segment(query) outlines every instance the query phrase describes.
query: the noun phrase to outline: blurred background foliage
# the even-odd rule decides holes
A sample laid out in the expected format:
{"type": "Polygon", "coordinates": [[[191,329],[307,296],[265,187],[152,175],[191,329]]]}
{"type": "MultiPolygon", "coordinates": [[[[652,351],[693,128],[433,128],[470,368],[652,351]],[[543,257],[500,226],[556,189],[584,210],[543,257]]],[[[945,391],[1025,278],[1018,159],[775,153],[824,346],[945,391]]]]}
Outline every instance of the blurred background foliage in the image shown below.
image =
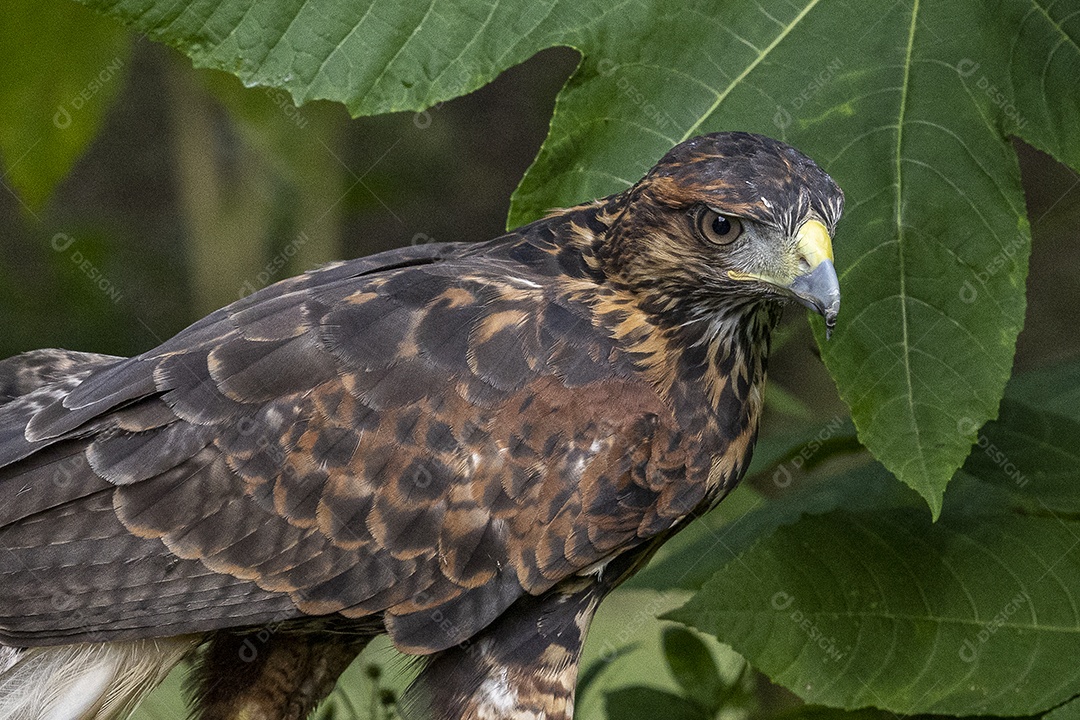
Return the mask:
{"type": "MultiPolygon", "coordinates": [[[[356,257],[411,243],[485,240],[503,232],[511,193],[542,145],[558,91],[577,65],[579,55],[570,49],[548,49],[479,90],[424,111],[351,119],[341,105],[314,102],[297,110],[280,89],[245,89],[236,78],[216,71],[194,70],[188,60],[76,5],[15,0],[7,19],[0,21],[0,103],[6,114],[0,125],[0,298],[6,332],[0,334],[0,357],[49,345],[128,356],[150,348],[204,314],[259,287],[332,259],[356,257]],[[52,95],[24,79],[53,72],[52,95]]],[[[831,717],[830,711],[801,707],[795,696],[750,669],[735,652],[715,641],[656,618],[690,598],[693,588],[659,590],[647,577],[616,592],[601,608],[586,654],[578,717],[831,717]]],[[[1016,369],[1029,370],[1080,357],[1075,315],[1080,307],[1080,176],[1016,140],[1033,238],[1025,328],[1017,346],[1016,369]]],[[[802,312],[791,312],[771,365],[770,405],[758,454],[769,456],[770,441],[785,449],[808,418],[846,418],[846,411],[822,365],[802,312]]],[[[408,679],[409,665],[382,642],[367,650],[322,710],[323,718],[394,717],[394,696],[408,679]]],[[[735,521],[762,502],[813,480],[815,469],[783,488],[758,475],[726,502],[708,524],[715,529],[735,521]]],[[[141,709],[140,718],[183,718],[178,672],[141,709]]],[[[866,462],[841,442],[827,471],[866,462]]],[[[662,552],[660,560],[686,550],[695,537],[662,552]]],[[[859,718],[893,717],[891,713],[864,711],[859,718]]]]}

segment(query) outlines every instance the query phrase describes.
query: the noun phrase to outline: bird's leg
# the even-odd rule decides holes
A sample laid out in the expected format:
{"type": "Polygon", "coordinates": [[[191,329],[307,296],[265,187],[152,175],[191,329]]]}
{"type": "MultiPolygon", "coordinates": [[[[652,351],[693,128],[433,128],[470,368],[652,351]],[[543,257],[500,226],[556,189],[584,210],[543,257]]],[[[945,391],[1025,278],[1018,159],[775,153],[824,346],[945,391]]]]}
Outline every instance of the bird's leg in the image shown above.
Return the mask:
{"type": "Polygon", "coordinates": [[[589,624],[602,595],[602,590],[592,581],[576,579],[570,584],[565,583],[539,597],[527,596],[519,600],[485,630],[462,644],[439,653],[430,660],[403,698],[404,716],[410,720],[570,720],[573,715],[574,693],[581,650],[589,624]]]}
{"type": "Polygon", "coordinates": [[[244,633],[219,633],[213,636],[194,673],[191,689],[196,717],[200,720],[303,720],[333,688],[339,676],[370,640],[369,636],[322,633],[295,633],[266,628],[244,633]]]}

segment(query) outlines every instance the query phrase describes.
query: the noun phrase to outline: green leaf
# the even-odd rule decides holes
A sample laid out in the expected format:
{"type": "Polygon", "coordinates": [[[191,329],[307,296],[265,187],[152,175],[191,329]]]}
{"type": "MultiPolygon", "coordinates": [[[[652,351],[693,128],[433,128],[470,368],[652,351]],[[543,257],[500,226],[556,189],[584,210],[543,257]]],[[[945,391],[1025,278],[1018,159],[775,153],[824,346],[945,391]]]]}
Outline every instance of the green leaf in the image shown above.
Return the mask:
{"type": "Polygon", "coordinates": [[[289,92],[297,105],[321,98],[343,102],[355,116],[420,109],[482,87],[505,69],[523,61],[540,50],[578,38],[606,12],[604,3],[501,2],[482,5],[466,0],[437,0],[432,3],[401,3],[390,0],[332,0],[315,5],[304,0],[209,0],[195,4],[155,0],[79,0],[145,32],[149,37],[182,50],[198,67],[224,70],[238,76],[246,85],[280,87],[289,92]]]}
{"type": "MultiPolygon", "coordinates": [[[[792,711],[776,716],[774,720],[899,720],[896,714],[888,711],[873,709],[865,709],[845,712],[830,708],[815,706],[802,706],[792,711]]],[[[919,714],[915,716],[905,716],[906,720],[944,720],[952,716],[919,714]]],[[[994,716],[970,716],[967,720],[994,720],[994,716]]],[[[1018,718],[1014,720],[1024,720],[1018,718]]]]}
{"type": "Polygon", "coordinates": [[[956,432],[965,417],[977,427],[994,416],[1010,370],[1016,337],[1022,325],[1030,237],[1016,158],[1008,136],[1018,136],[1080,170],[1080,107],[1075,101],[1075,79],[1080,73],[1080,18],[1067,3],[1008,0],[989,6],[976,0],[871,0],[856,4],[838,0],[808,0],[768,7],[740,0],[701,0],[672,9],[658,0],[612,6],[595,0],[512,1],[481,5],[460,0],[437,0],[431,4],[329,1],[211,0],[190,6],[166,0],[83,0],[188,53],[197,66],[226,69],[248,83],[284,87],[298,103],[318,98],[342,101],[356,114],[420,108],[475,89],[504,69],[551,45],[569,45],[583,52],[582,62],[558,98],[549,137],[514,197],[510,224],[531,220],[550,207],[576,203],[626,188],[679,139],[721,129],[748,129],[781,136],[820,161],[846,190],[849,207],[834,244],[845,300],[835,337],[822,351],[864,443],[895,475],[922,494],[936,516],[947,482],[967,454],[976,434],[956,432]]]}
{"type": "Polygon", "coordinates": [[[1032,407],[1066,417],[1080,423],[1080,362],[1070,362],[1029,372],[1013,377],[1010,381],[1006,391],[1007,396],[1032,407]]]}
{"type": "Polygon", "coordinates": [[[9,0],[4,9],[7,20],[0,24],[0,114],[5,120],[0,124],[0,154],[3,160],[3,183],[13,185],[29,212],[39,210],[96,134],[107,108],[122,85],[129,54],[128,32],[111,20],[101,18],[73,4],[30,0],[9,0]]]}
{"type": "Polygon", "coordinates": [[[720,677],[718,668],[710,652],[703,642],[692,632],[680,627],[667,627],[663,633],[662,640],[666,660],[674,678],[683,689],[687,697],[712,714],[719,710],[725,689],[720,677]]]}
{"type": "Polygon", "coordinates": [[[613,720],[655,720],[660,717],[669,720],[711,720],[711,715],[697,705],[675,694],[643,686],[637,686],[620,689],[609,693],[606,698],[606,715],[613,720]]]}
{"type": "Polygon", "coordinates": [[[636,645],[628,644],[617,648],[604,656],[593,661],[586,666],[582,666],[576,686],[575,702],[581,705],[588,696],[592,688],[616,660],[633,652],[637,647],[636,645]]]}
{"type": "Polygon", "coordinates": [[[1080,422],[1051,412],[1042,412],[1007,398],[1002,402],[999,418],[979,431],[976,445],[964,466],[964,472],[976,477],[983,483],[1010,497],[1014,505],[1028,512],[1059,512],[1080,514],[1080,483],[1077,478],[1080,461],[1080,422]]]}
{"type": "Polygon", "coordinates": [[[1003,507],[1010,507],[1027,514],[1080,516],[1080,485],[1077,481],[1077,469],[1080,465],[1080,361],[1019,375],[1011,380],[1000,407],[999,418],[978,429],[976,444],[947,496],[947,504],[969,503],[971,498],[953,498],[954,490],[970,495],[975,492],[984,496],[989,492],[996,494],[1003,507]],[[964,485],[978,484],[978,488],[969,492],[964,485]]]}
{"type": "Polygon", "coordinates": [[[1080,667],[1071,661],[1080,651],[1080,618],[1074,610],[1080,597],[1080,553],[1076,552],[1080,523],[1050,518],[944,515],[936,525],[920,512],[899,509],[865,513],[836,512],[807,518],[774,533],[715,576],[689,603],[667,616],[722,638],[773,679],[813,703],[848,709],[873,706],[899,713],[918,713],[1018,715],[1043,711],[1074,695],[1080,684],[1080,667]]]}
{"type": "MultiPolygon", "coordinates": [[[[517,194],[514,221],[580,195],[604,194],[648,165],[621,148],[646,147],[657,156],[670,141],[704,130],[739,127],[780,134],[823,162],[849,194],[849,210],[835,243],[846,307],[835,340],[823,347],[824,356],[853,415],[862,441],[886,466],[925,497],[936,514],[947,479],[963,459],[974,436],[955,433],[956,422],[965,417],[980,423],[992,416],[1006,380],[1024,309],[1023,289],[1029,240],[1017,166],[1005,133],[1018,132],[1079,168],[1076,104],[1065,99],[1070,74],[1080,70],[1075,15],[1063,30],[1064,8],[1050,13],[1030,2],[1001,3],[992,9],[978,3],[808,3],[772,20],[750,4],[729,5],[722,28],[700,23],[725,45],[721,51],[700,53],[715,67],[680,58],[646,58],[617,68],[615,88],[599,66],[560,97],[550,139],[517,194]],[[647,121],[630,92],[618,93],[618,85],[645,93],[661,107],[687,110],[676,94],[713,95],[687,129],[677,119],[677,133],[647,121]],[[1050,104],[1072,108],[1055,115],[1010,120],[1011,83],[1046,87],[1050,104]],[[1022,45],[1021,69],[1010,63],[1011,49],[1022,45]],[[667,91],[650,92],[660,82],[670,85],[667,91]],[[1073,146],[1049,138],[1074,137],[1073,146]]],[[[697,55],[699,44],[685,35],[679,47],[697,55]]]]}
{"type": "Polygon", "coordinates": [[[1074,699],[1069,702],[1057,708],[1043,716],[1043,720],[1080,720],[1080,699],[1074,699]]]}
{"type": "Polygon", "coordinates": [[[823,423],[803,425],[798,431],[780,434],[768,434],[758,439],[746,477],[751,478],[757,475],[767,474],[778,490],[790,486],[794,472],[815,467],[838,455],[858,451],[862,447],[858,445],[854,427],[850,420],[840,414],[823,423]]]}

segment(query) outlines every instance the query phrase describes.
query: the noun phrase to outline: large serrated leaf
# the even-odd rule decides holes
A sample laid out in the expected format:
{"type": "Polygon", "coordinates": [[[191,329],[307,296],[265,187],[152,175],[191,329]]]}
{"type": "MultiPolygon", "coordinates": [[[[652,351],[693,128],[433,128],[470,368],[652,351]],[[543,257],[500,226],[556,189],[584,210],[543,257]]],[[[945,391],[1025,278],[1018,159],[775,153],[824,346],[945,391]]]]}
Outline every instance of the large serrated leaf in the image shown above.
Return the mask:
{"type": "Polygon", "coordinates": [[[1023,715],[1045,710],[1075,695],[1080,683],[1080,668],[1070,661],[1080,652],[1080,619],[1075,610],[1080,594],[1080,553],[1075,552],[1080,523],[1052,518],[945,516],[935,525],[923,514],[906,509],[869,513],[836,512],[806,519],[777,531],[715,576],[688,604],[666,616],[722,638],[772,678],[811,702],[849,709],[871,706],[902,713],[1023,715]]]}
{"type": "Polygon", "coordinates": [[[342,102],[356,115],[420,109],[481,87],[506,68],[523,61],[541,49],[569,41],[604,13],[604,3],[510,2],[475,3],[468,0],[434,0],[429,3],[404,3],[391,0],[208,0],[196,4],[154,0],[79,0],[185,52],[197,66],[233,72],[248,86],[275,86],[289,91],[297,105],[320,98],[342,102]]]}
{"type": "Polygon", "coordinates": [[[570,45],[583,52],[583,61],[558,98],[549,138],[514,198],[511,225],[534,218],[548,208],[602,196],[631,184],[672,144],[697,133],[725,129],[756,130],[787,139],[820,161],[846,189],[849,207],[835,243],[845,301],[835,338],[822,351],[864,443],[885,466],[922,495],[937,514],[946,484],[977,436],[957,429],[965,418],[975,429],[996,413],[1023,318],[1029,235],[1017,162],[1007,136],[1014,133],[1080,170],[1080,107],[1075,101],[1075,79],[1080,73],[1080,17],[1074,3],[1007,0],[989,6],[975,0],[804,0],[789,5],[705,0],[673,8],[657,0],[612,5],[581,0],[540,3],[439,0],[424,4],[335,0],[211,0],[188,6],[167,0],[83,0],[188,53],[197,65],[229,70],[248,82],[286,88],[298,103],[321,97],[343,102],[356,114],[419,108],[475,89],[504,69],[551,45],[570,45]]]}

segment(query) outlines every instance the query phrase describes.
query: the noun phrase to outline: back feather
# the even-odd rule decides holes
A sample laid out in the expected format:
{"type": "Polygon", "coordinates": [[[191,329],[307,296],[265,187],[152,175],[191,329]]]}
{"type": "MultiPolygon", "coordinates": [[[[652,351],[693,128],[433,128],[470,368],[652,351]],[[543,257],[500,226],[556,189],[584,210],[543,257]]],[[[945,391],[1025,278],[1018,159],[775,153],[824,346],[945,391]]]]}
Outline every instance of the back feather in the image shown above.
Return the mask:
{"type": "Polygon", "coordinates": [[[113,356],[56,349],[43,349],[23,353],[0,361],[0,406],[14,399],[46,385],[65,379],[70,376],[114,363],[122,358],[113,356]]]}

